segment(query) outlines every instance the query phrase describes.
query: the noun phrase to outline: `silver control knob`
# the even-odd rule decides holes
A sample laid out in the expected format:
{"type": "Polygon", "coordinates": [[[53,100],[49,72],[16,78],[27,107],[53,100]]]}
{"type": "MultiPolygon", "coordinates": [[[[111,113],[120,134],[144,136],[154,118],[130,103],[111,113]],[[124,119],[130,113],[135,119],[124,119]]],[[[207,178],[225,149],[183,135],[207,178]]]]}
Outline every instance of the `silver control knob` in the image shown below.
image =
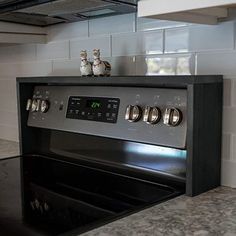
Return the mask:
{"type": "Polygon", "coordinates": [[[155,124],[159,122],[161,118],[161,112],[159,108],[158,107],[154,107],[146,106],[144,112],[143,121],[147,123],[148,124],[155,124]]]}
{"type": "Polygon", "coordinates": [[[32,112],[36,112],[37,111],[38,103],[36,99],[33,99],[32,102],[30,111],[32,112]]]}
{"type": "Polygon", "coordinates": [[[45,100],[42,100],[41,103],[40,110],[42,113],[46,113],[49,109],[50,106],[49,101],[45,100]]]}
{"type": "Polygon", "coordinates": [[[180,110],[176,108],[167,108],[165,111],[163,119],[164,124],[168,126],[172,126],[172,127],[176,126],[180,124],[182,120],[182,114],[180,110]]]}
{"type": "Polygon", "coordinates": [[[39,99],[37,99],[36,110],[37,113],[40,109],[41,101],[40,99],[39,99]]]}
{"type": "Polygon", "coordinates": [[[33,99],[29,99],[27,100],[26,111],[30,111],[31,110],[32,100],[33,99]]]}
{"type": "Polygon", "coordinates": [[[134,106],[132,105],[128,105],[126,109],[125,118],[127,120],[130,122],[136,122],[141,118],[142,114],[142,110],[139,106],[135,105],[134,106]]]}

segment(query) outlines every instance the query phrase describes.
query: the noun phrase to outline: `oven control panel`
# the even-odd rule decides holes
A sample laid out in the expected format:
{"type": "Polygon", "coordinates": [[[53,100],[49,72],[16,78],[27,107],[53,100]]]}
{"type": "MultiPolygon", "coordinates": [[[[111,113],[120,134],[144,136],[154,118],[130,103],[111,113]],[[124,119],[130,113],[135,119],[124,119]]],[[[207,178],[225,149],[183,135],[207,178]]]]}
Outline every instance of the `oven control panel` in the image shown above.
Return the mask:
{"type": "Polygon", "coordinates": [[[187,93],[185,89],[156,88],[111,87],[93,86],[36,86],[32,97],[26,103],[26,109],[29,113],[28,122],[28,126],[59,130],[114,138],[180,148],[185,148],[186,144],[187,124],[187,93]]]}
{"type": "Polygon", "coordinates": [[[66,117],[67,118],[71,119],[86,120],[111,123],[116,123],[118,114],[120,99],[116,98],[94,97],[89,97],[71,96],[68,103],[66,117]]]}

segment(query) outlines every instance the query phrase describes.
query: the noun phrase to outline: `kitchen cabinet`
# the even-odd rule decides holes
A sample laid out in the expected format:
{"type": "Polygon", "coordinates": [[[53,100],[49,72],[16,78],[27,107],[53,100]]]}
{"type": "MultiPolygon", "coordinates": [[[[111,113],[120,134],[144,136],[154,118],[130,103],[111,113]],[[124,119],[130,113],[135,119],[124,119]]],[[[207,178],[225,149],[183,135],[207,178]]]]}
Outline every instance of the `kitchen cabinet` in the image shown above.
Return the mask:
{"type": "Polygon", "coordinates": [[[138,3],[138,17],[147,17],[151,18],[169,20],[189,22],[193,23],[212,24],[217,24],[221,20],[227,18],[229,15],[229,9],[235,7],[236,7],[236,0],[185,0],[140,0],[138,3]]]}
{"type": "Polygon", "coordinates": [[[46,43],[46,28],[21,24],[10,23],[6,22],[1,22],[0,20],[0,47],[2,43],[3,44],[16,44],[37,43],[46,43]]]}

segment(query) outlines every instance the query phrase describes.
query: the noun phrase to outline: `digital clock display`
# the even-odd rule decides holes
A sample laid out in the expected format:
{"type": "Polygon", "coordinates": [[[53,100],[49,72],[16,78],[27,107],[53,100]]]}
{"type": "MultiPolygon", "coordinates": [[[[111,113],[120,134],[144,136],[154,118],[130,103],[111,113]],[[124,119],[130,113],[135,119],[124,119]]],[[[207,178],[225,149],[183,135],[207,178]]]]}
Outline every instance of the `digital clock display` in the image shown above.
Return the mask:
{"type": "Polygon", "coordinates": [[[101,101],[97,100],[87,100],[86,107],[94,109],[98,109],[102,107],[102,105],[101,101]]]}
{"type": "Polygon", "coordinates": [[[84,120],[102,122],[111,123],[115,123],[117,122],[119,109],[120,100],[119,98],[101,97],[96,97],[70,96],[69,98],[67,112],[65,117],[71,119],[84,120]]]}

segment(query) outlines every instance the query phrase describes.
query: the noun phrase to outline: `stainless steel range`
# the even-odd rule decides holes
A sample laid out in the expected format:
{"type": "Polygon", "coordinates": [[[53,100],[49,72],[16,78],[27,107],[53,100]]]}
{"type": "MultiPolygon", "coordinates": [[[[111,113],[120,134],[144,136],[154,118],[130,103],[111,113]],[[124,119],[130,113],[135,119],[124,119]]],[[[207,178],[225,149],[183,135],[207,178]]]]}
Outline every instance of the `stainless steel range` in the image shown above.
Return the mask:
{"type": "MultiPolygon", "coordinates": [[[[185,193],[191,197],[220,185],[220,154],[221,132],[222,80],[220,76],[208,76],[206,77],[123,77],[101,78],[55,77],[43,78],[18,78],[18,90],[20,125],[21,153],[22,205],[23,215],[18,232],[30,232],[30,235],[76,235],[118,218],[185,193]]],[[[2,219],[9,217],[5,215],[2,219]]],[[[5,228],[11,224],[7,223],[5,228]]]]}

